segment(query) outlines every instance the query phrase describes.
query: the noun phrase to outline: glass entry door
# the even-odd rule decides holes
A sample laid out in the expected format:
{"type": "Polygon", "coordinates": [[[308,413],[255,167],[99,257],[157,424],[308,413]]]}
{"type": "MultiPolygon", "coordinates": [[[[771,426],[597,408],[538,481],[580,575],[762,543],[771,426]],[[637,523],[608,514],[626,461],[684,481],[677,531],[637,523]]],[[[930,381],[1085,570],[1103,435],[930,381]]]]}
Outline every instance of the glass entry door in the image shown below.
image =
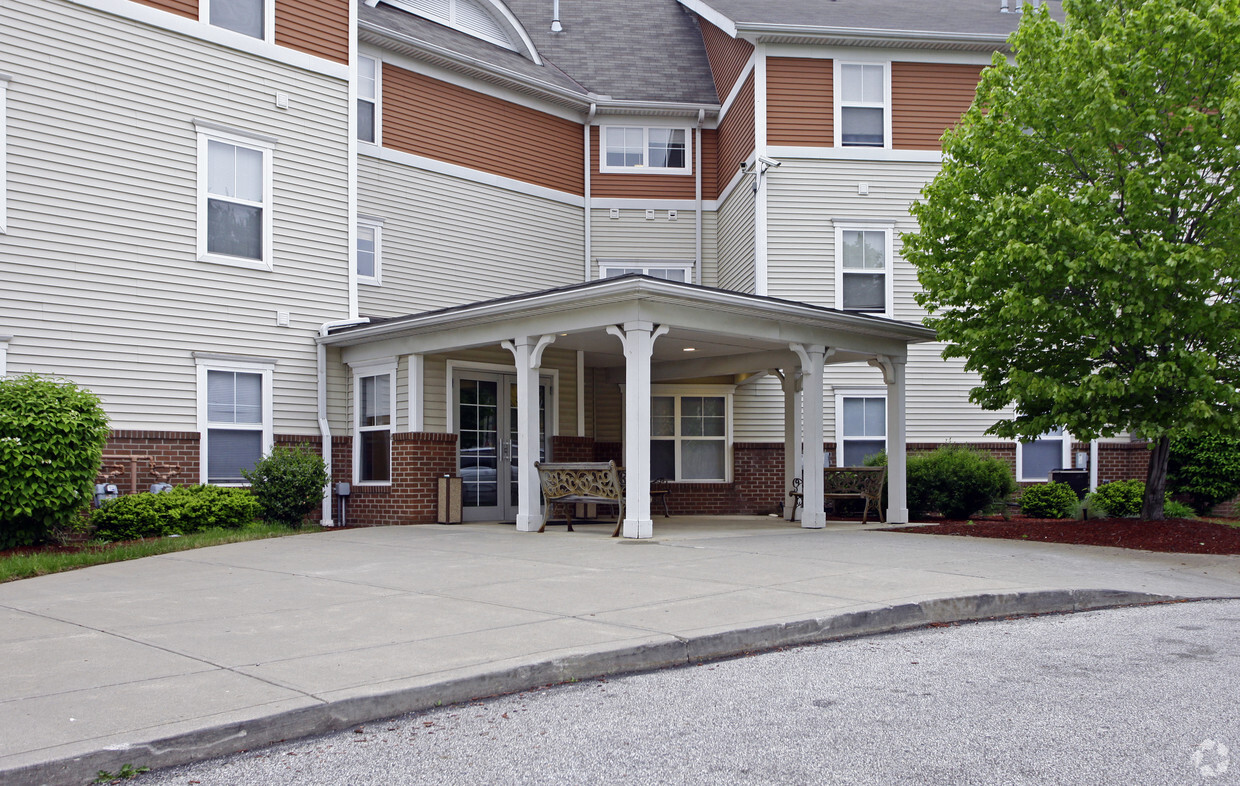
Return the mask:
{"type": "MultiPolygon", "coordinates": [[[[455,426],[458,436],[458,471],[463,483],[463,518],[467,521],[515,521],[518,501],[518,450],[517,385],[515,376],[496,373],[466,372],[457,375],[454,385],[455,426]]],[[[546,405],[550,389],[550,379],[539,379],[539,461],[545,460],[547,453],[546,405]]]]}

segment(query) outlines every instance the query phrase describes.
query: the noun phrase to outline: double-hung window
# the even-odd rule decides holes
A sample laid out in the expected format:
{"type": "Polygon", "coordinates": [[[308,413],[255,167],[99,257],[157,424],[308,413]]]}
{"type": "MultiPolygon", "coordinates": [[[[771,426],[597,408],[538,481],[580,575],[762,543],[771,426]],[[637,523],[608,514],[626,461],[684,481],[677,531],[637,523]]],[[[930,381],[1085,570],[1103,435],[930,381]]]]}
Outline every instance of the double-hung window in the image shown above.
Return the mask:
{"type": "Polygon", "coordinates": [[[379,104],[380,64],[377,59],[361,55],[358,62],[358,90],[356,102],[357,126],[357,137],[360,141],[379,143],[379,104]]]}
{"type": "Polygon", "coordinates": [[[276,140],[198,121],[198,259],[267,270],[272,269],[272,156],[276,140]]]}
{"type": "Polygon", "coordinates": [[[689,283],[693,283],[693,275],[694,265],[693,261],[665,261],[625,260],[600,260],[600,274],[602,278],[617,277],[630,274],[640,274],[665,280],[689,283]]]}
{"type": "Polygon", "coordinates": [[[200,0],[200,14],[209,24],[262,40],[268,39],[272,22],[269,16],[272,12],[273,0],[200,0]]]}
{"type": "Polygon", "coordinates": [[[893,225],[851,224],[837,222],[835,234],[836,253],[835,286],[837,309],[888,316],[892,315],[891,301],[893,292],[892,271],[892,243],[893,225]]]}
{"type": "Polygon", "coordinates": [[[395,388],[396,370],[394,361],[386,361],[380,364],[354,368],[355,409],[354,472],[357,483],[389,483],[391,479],[391,441],[395,418],[395,388]]]}
{"type": "Polygon", "coordinates": [[[383,220],[367,216],[359,216],[357,225],[356,260],[357,279],[360,284],[381,285],[382,239],[382,228],[383,220]]]}
{"type": "Polygon", "coordinates": [[[729,474],[728,459],[730,394],[681,394],[665,395],[657,392],[651,399],[651,477],[680,481],[726,481],[729,474]]]}
{"type": "Polygon", "coordinates": [[[272,441],[272,375],[274,361],[202,354],[196,356],[198,375],[198,394],[201,482],[217,484],[245,484],[242,470],[251,468],[270,448],[272,441]]]}
{"type": "Polygon", "coordinates": [[[851,63],[840,63],[836,70],[838,74],[835,93],[837,97],[837,114],[836,118],[837,146],[882,148],[890,146],[890,118],[888,108],[889,91],[886,64],[851,63]]]}
{"type": "Polygon", "coordinates": [[[886,395],[877,391],[849,391],[836,394],[836,433],[837,439],[836,462],[838,466],[862,466],[867,458],[886,450],[886,395]]]}
{"type": "Polygon", "coordinates": [[[1071,468],[1070,460],[1071,436],[1062,428],[1057,428],[1044,434],[1035,440],[1018,442],[1016,450],[1017,454],[1017,476],[1020,481],[1048,481],[1051,470],[1071,468]]]}
{"type": "Polygon", "coordinates": [[[610,126],[601,128],[603,151],[600,172],[623,172],[681,174],[691,173],[690,154],[690,129],[684,128],[610,126]]]}

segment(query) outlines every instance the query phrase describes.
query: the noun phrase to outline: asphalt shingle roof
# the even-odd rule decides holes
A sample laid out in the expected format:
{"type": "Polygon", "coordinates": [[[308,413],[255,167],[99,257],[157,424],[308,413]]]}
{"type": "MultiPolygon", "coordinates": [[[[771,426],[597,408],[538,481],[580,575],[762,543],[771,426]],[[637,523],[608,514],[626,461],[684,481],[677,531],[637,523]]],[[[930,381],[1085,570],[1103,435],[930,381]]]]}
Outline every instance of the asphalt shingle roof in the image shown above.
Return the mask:
{"type": "MultiPolygon", "coordinates": [[[[1015,30],[1021,17],[1020,13],[1001,13],[1001,0],[704,0],[705,4],[735,23],[803,25],[828,27],[954,33],[1005,35],[1015,30]]],[[[1062,1],[1047,0],[1046,4],[1054,17],[1062,19],[1062,1]]],[[[1021,8],[1021,0],[1009,0],[1013,12],[1021,8]]]]}

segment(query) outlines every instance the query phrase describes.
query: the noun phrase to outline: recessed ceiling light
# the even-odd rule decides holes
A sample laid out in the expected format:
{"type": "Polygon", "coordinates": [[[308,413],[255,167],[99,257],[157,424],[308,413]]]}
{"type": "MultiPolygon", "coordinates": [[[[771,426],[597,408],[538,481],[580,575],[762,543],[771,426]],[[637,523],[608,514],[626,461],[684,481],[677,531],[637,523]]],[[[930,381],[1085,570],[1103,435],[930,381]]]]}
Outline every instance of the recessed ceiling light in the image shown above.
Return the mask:
{"type": "Polygon", "coordinates": [[[683,348],[683,351],[687,352],[691,352],[696,351],[696,348],[692,347],[687,347],[683,348]]]}

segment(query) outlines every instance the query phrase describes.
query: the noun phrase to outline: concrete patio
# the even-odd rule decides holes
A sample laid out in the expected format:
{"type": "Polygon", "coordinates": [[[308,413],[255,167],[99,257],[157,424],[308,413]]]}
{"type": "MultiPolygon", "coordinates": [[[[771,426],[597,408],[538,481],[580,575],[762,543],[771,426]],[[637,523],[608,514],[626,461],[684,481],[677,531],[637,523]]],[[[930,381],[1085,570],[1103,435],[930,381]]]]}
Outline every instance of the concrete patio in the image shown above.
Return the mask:
{"type": "Polygon", "coordinates": [[[829,524],[826,530],[805,530],[776,518],[659,519],[653,540],[610,539],[607,524],[532,534],[493,524],[359,529],[201,549],[0,585],[0,781],[7,784],[86,783],[98,769],[171,765],[457,701],[573,679],[669,666],[778,646],[917,627],[928,623],[1187,598],[1240,597],[1240,558],[1157,554],[1116,549],[877,532],[854,524],[829,524]]]}

